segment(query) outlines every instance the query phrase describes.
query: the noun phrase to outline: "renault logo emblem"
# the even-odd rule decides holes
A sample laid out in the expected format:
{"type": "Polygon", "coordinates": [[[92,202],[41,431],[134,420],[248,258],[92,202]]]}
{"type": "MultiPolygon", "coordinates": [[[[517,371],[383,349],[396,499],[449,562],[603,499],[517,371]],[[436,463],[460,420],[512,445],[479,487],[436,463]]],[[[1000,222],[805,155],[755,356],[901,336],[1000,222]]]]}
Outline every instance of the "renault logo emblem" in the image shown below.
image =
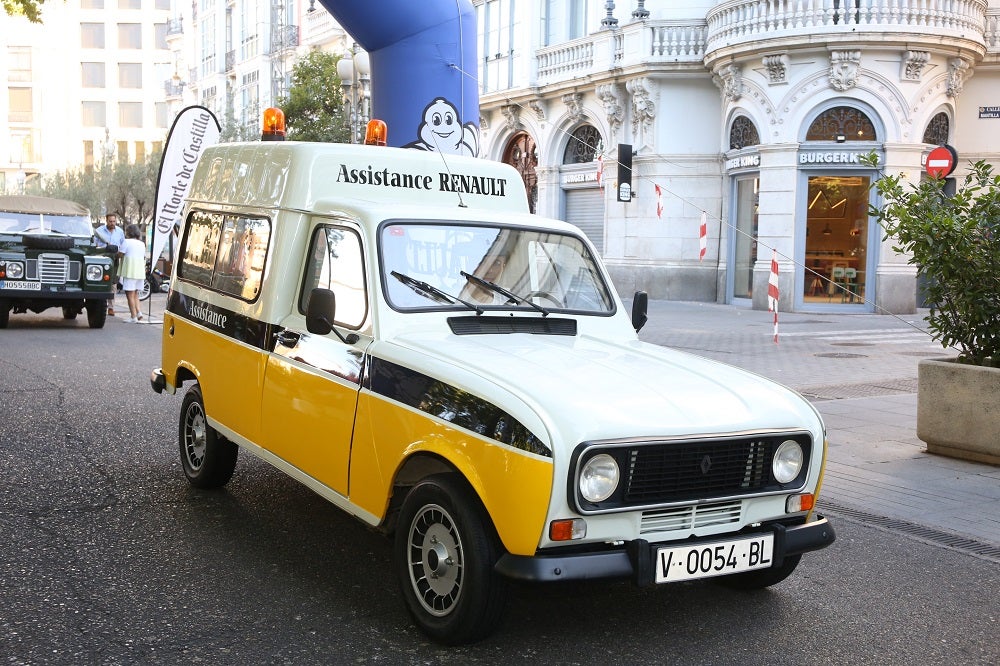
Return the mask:
{"type": "Polygon", "coordinates": [[[706,454],[702,459],[700,464],[700,468],[703,475],[707,475],[712,467],[712,461],[710,455],[706,454]]]}

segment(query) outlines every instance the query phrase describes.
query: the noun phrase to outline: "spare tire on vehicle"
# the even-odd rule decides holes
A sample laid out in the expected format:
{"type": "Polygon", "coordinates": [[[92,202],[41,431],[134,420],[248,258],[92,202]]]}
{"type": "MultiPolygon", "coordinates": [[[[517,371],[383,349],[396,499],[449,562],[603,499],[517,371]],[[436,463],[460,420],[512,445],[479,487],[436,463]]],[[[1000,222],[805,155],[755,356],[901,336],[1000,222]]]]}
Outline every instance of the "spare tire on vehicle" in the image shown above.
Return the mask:
{"type": "Polygon", "coordinates": [[[72,237],[41,235],[25,235],[23,238],[24,245],[30,248],[52,250],[66,250],[72,248],[76,242],[72,237]]]}

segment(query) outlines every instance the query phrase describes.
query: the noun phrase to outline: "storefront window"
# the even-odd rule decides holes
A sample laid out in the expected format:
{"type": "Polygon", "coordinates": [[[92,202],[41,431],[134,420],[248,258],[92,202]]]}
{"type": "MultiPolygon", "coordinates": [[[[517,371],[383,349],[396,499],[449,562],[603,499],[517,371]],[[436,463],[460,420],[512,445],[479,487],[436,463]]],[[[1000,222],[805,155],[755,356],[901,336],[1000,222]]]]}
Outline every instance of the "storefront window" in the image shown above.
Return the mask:
{"type": "Polygon", "coordinates": [[[753,270],[757,257],[757,238],[758,226],[757,221],[759,181],[756,177],[736,180],[736,216],[734,232],[735,255],[734,260],[734,284],[733,297],[738,298],[752,298],[753,270]]]}
{"type": "Polygon", "coordinates": [[[870,181],[868,176],[824,176],[808,177],[808,196],[805,265],[803,290],[805,303],[864,303],[867,273],[868,211],[870,181]]]}

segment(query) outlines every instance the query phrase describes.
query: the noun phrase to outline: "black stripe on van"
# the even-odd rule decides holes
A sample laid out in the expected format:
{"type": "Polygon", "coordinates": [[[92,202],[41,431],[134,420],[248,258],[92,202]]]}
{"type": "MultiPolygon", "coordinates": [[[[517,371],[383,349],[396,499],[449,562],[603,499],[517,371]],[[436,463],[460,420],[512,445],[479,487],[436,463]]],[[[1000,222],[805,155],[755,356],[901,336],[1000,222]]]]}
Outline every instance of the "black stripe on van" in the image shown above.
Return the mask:
{"type": "Polygon", "coordinates": [[[266,351],[272,351],[274,345],[272,332],[274,327],[267,323],[180,293],[175,290],[170,292],[166,309],[170,313],[203,326],[235,340],[266,351]]]}
{"type": "Polygon", "coordinates": [[[504,410],[484,399],[459,388],[397,364],[379,358],[369,357],[368,371],[365,378],[365,387],[376,393],[447,421],[454,425],[513,447],[542,456],[552,458],[552,452],[527,428],[504,410]]]}

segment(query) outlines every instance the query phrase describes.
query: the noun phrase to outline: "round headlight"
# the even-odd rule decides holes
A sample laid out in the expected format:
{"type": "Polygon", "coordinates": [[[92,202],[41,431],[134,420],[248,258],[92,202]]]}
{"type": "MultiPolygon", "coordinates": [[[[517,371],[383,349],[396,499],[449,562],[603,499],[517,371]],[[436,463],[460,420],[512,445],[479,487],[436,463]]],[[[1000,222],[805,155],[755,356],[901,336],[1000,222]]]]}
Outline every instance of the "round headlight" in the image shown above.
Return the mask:
{"type": "Polygon", "coordinates": [[[617,487],[620,474],[618,464],[614,458],[607,454],[598,454],[587,461],[580,472],[579,486],[582,497],[588,502],[597,503],[604,501],[613,494],[617,487]]]}
{"type": "Polygon", "coordinates": [[[6,265],[6,277],[12,279],[19,279],[23,276],[24,272],[23,264],[16,262],[8,262],[6,265]]]}
{"type": "Polygon", "coordinates": [[[86,279],[90,281],[101,281],[103,276],[103,270],[101,266],[96,264],[89,264],[86,268],[86,279]]]}
{"type": "Polygon", "coordinates": [[[798,476],[802,468],[804,460],[804,453],[799,443],[793,440],[786,440],[777,449],[773,459],[772,470],[775,481],[782,484],[791,482],[798,476]]]}

